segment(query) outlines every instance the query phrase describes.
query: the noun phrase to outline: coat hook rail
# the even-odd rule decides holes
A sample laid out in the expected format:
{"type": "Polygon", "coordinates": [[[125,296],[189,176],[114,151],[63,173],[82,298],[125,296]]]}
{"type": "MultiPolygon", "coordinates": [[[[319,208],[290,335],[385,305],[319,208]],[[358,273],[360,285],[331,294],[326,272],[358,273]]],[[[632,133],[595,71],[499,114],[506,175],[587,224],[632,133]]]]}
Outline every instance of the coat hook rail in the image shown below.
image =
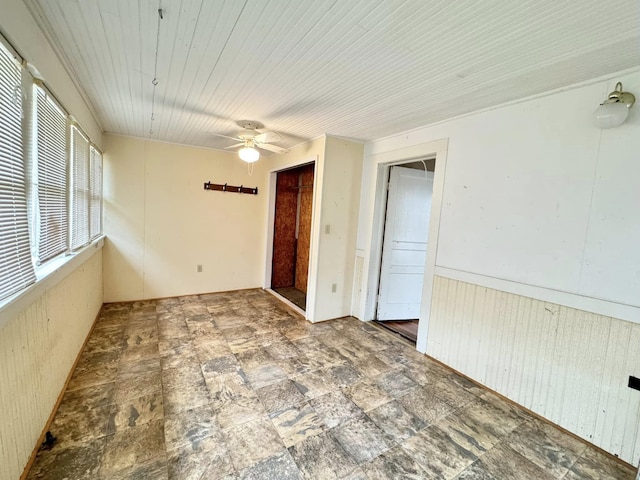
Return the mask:
{"type": "Polygon", "coordinates": [[[242,186],[244,185],[236,186],[228,185],[227,183],[223,184],[218,184],[208,182],[204,183],[204,190],[214,190],[218,191],[238,193],[258,195],[258,187],[253,188],[242,186]]]}

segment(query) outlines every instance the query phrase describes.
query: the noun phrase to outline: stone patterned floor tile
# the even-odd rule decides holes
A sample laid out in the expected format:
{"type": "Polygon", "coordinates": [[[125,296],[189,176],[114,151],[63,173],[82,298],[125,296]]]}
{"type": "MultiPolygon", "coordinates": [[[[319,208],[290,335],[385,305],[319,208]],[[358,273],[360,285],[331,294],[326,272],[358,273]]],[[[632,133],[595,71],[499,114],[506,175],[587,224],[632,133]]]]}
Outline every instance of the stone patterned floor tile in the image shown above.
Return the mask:
{"type": "Polygon", "coordinates": [[[330,432],[324,432],[324,433],[308,438],[289,448],[289,451],[301,471],[304,478],[311,480],[322,480],[341,479],[355,472],[357,465],[353,459],[346,453],[330,432]]]}
{"type": "Polygon", "coordinates": [[[376,357],[374,354],[370,354],[364,357],[351,360],[351,363],[355,369],[364,376],[370,379],[374,379],[385,373],[386,373],[393,369],[392,367],[376,357]]]}
{"type": "Polygon", "coordinates": [[[390,395],[395,398],[399,398],[405,395],[419,387],[419,385],[408,377],[398,371],[392,370],[376,378],[376,383],[390,395]]]}
{"type": "Polygon", "coordinates": [[[347,387],[359,382],[365,377],[349,362],[343,362],[329,367],[325,369],[335,383],[340,387],[347,387]]]}
{"type": "Polygon", "coordinates": [[[168,473],[169,479],[208,479],[216,480],[225,478],[235,472],[232,462],[221,433],[219,432],[213,435],[172,450],[168,451],[168,473]]]}
{"type": "Polygon", "coordinates": [[[478,459],[472,464],[455,477],[455,480],[500,480],[484,469],[484,467],[478,459]]]}
{"type": "Polygon", "coordinates": [[[256,390],[256,394],[269,414],[283,410],[288,407],[297,405],[305,401],[305,396],[299,391],[291,380],[284,380],[284,381],[269,385],[256,390]]]}
{"type": "Polygon", "coordinates": [[[534,420],[523,423],[512,432],[505,441],[514,450],[530,461],[542,468],[552,473],[558,478],[563,477],[586,449],[586,445],[572,436],[558,430],[539,420],[534,420]]]}
{"type": "Polygon", "coordinates": [[[394,443],[392,439],[369,419],[365,415],[361,415],[333,429],[332,432],[334,436],[348,454],[360,465],[365,463],[393,447],[394,443]]]}
{"type": "Polygon", "coordinates": [[[240,471],[285,450],[285,447],[278,433],[271,422],[268,418],[260,418],[224,431],[223,434],[228,453],[236,470],[240,471]]]}
{"type": "Polygon", "coordinates": [[[264,290],[248,290],[104,305],[50,427],[59,440],[51,450],[39,452],[27,479],[167,480],[171,479],[226,480],[245,478],[297,478],[360,480],[384,478],[447,478],[496,480],[506,478],[586,478],[634,480],[635,470],[542,421],[418,352],[410,344],[371,324],[349,317],[313,325],[292,312],[264,290]]]}
{"type": "Polygon", "coordinates": [[[499,443],[504,436],[496,436],[494,426],[488,425],[485,417],[479,422],[465,415],[465,411],[456,411],[437,422],[432,426],[422,432],[436,432],[441,431],[445,433],[447,437],[447,441],[457,448],[469,452],[475,456],[481,456],[499,443]]]}
{"type": "Polygon", "coordinates": [[[155,369],[139,373],[129,374],[119,373],[116,379],[114,391],[114,397],[115,403],[122,403],[132,399],[153,395],[162,391],[162,378],[161,371],[155,369]]]}
{"type": "Polygon", "coordinates": [[[73,412],[67,415],[56,415],[49,429],[57,438],[57,448],[68,448],[72,446],[76,446],[89,441],[103,437],[107,434],[107,428],[109,416],[112,406],[109,405],[90,409],[80,412],[73,412]]]}
{"type": "Polygon", "coordinates": [[[104,436],[103,438],[85,442],[76,446],[61,450],[59,444],[51,451],[39,453],[35,463],[29,473],[28,480],[63,480],[67,479],[82,480],[93,480],[97,478],[103,462],[103,454],[106,441],[104,436]]]}
{"type": "MultiPolygon", "coordinates": [[[[402,444],[402,448],[426,471],[426,478],[452,479],[477,459],[476,455],[458,443],[445,432],[436,425],[423,429],[419,434],[410,438],[402,444]]],[[[470,441],[474,440],[469,436],[470,441]]]]}
{"type": "Polygon", "coordinates": [[[274,364],[267,364],[254,369],[245,370],[246,375],[253,388],[256,389],[282,381],[288,378],[287,374],[279,367],[274,364]]]}
{"type": "Polygon", "coordinates": [[[186,446],[190,444],[194,450],[197,450],[198,444],[208,437],[214,435],[219,429],[216,422],[213,407],[206,405],[194,409],[171,415],[167,415],[164,420],[164,435],[166,447],[168,451],[186,446]]]}
{"type": "Polygon", "coordinates": [[[445,377],[433,384],[423,385],[423,388],[433,395],[434,395],[443,400],[455,409],[461,408],[476,400],[478,397],[451,380],[450,378],[445,377]]]}
{"type": "Polygon", "coordinates": [[[116,433],[128,428],[132,428],[143,424],[158,420],[162,420],[164,417],[163,400],[162,393],[158,392],[142,397],[127,400],[117,404],[112,405],[107,428],[107,434],[111,434],[116,433]]]}
{"type": "Polygon", "coordinates": [[[266,417],[266,411],[256,396],[238,396],[233,398],[231,402],[226,402],[215,408],[216,420],[219,426],[224,429],[231,428],[261,418],[266,417]]]}
{"type": "Polygon", "coordinates": [[[318,434],[324,431],[325,427],[322,421],[313,408],[307,402],[303,404],[292,406],[270,415],[270,417],[284,443],[288,447],[292,446],[305,439],[318,434]]]}
{"type": "Polygon", "coordinates": [[[259,462],[252,466],[247,468],[240,472],[239,477],[240,480],[302,480],[303,478],[297,466],[291,457],[288,451],[285,450],[280,453],[265,460],[259,462]]]}
{"type": "Polygon", "coordinates": [[[481,468],[492,476],[499,479],[506,478],[516,480],[527,480],[531,479],[542,480],[550,480],[556,478],[551,472],[545,471],[513,450],[505,443],[501,443],[481,457],[478,463],[481,468]]]}
{"type": "Polygon", "coordinates": [[[363,381],[343,389],[344,393],[359,407],[365,412],[378,407],[393,400],[393,397],[384,390],[376,383],[372,380],[365,380],[363,381]]]}
{"type": "Polygon", "coordinates": [[[331,391],[338,388],[331,377],[325,372],[321,370],[317,370],[292,377],[293,382],[300,392],[308,399],[312,399],[330,392],[331,391]]]}
{"type": "Polygon", "coordinates": [[[327,428],[332,428],[343,423],[348,420],[358,415],[362,414],[362,410],[339,390],[337,390],[315,398],[309,401],[309,403],[324,423],[327,428]]]}
{"type": "Polygon", "coordinates": [[[603,453],[588,445],[579,459],[578,459],[567,473],[564,479],[569,480],[587,479],[610,480],[636,480],[636,471],[630,465],[622,464],[603,453]]]}
{"type": "Polygon", "coordinates": [[[375,409],[368,412],[367,415],[373,422],[390,436],[396,443],[400,443],[413,436],[426,427],[426,423],[408,411],[397,401],[393,401],[380,406],[375,409]]]}
{"type": "Polygon", "coordinates": [[[114,473],[109,474],[108,480],[168,480],[169,476],[166,458],[158,458],[142,464],[137,464],[127,469],[114,473]]]}
{"type": "Polygon", "coordinates": [[[57,415],[72,415],[81,413],[93,409],[110,405],[114,403],[115,399],[115,382],[97,385],[66,392],[58,409],[57,415]]]}
{"type": "Polygon", "coordinates": [[[420,387],[404,396],[399,399],[400,404],[417,417],[427,424],[433,424],[453,412],[454,408],[444,401],[434,395],[432,391],[420,387]]]}
{"type": "Polygon", "coordinates": [[[100,471],[100,475],[107,478],[111,475],[123,470],[129,469],[135,465],[147,462],[158,457],[164,457],[166,454],[164,441],[163,420],[159,420],[122,431],[108,437],[106,443],[102,465],[100,471]]]}
{"type": "Polygon", "coordinates": [[[369,480],[383,480],[394,479],[421,480],[428,478],[426,473],[414,459],[404,451],[401,447],[397,446],[375,458],[372,462],[363,465],[363,468],[369,480]]]}

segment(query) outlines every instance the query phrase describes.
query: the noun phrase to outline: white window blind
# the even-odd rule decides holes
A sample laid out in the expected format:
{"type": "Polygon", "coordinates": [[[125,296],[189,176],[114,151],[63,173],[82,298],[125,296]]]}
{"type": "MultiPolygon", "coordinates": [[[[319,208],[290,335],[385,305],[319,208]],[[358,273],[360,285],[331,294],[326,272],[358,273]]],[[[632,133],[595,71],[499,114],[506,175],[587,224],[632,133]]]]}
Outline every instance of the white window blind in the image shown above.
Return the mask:
{"type": "Polygon", "coordinates": [[[36,86],[36,135],[37,165],[36,186],[39,216],[38,261],[42,263],[66,251],[68,234],[67,200],[66,129],[66,115],[44,89],[36,86]]]}
{"type": "Polygon", "coordinates": [[[18,60],[0,43],[0,299],[8,297],[36,280],[30,252],[25,169],[22,138],[22,105],[21,70],[18,60]]]}
{"type": "Polygon", "coordinates": [[[90,168],[89,142],[79,129],[73,126],[71,130],[71,214],[71,249],[76,249],[86,245],[89,241],[89,186],[90,168]]]}
{"type": "Polygon", "coordinates": [[[102,154],[95,148],[91,145],[90,150],[90,203],[89,207],[90,227],[90,238],[94,239],[102,233],[102,154]]]}

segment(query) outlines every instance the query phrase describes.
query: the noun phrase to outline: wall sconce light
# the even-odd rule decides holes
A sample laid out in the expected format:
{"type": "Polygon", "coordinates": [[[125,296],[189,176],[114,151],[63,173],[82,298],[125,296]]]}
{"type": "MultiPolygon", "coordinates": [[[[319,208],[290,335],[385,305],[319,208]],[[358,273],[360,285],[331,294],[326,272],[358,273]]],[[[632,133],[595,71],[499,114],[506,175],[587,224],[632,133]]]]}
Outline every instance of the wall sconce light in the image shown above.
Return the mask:
{"type": "Polygon", "coordinates": [[[260,155],[259,151],[252,146],[245,146],[238,151],[239,158],[247,163],[251,163],[255,162],[259,159],[260,155]]]}
{"type": "Polygon", "coordinates": [[[614,91],[609,94],[607,99],[600,105],[594,113],[596,125],[601,128],[612,128],[621,125],[626,119],[632,106],[635,102],[635,96],[631,93],[622,91],[622,83],[618,81],[614,91]]]}

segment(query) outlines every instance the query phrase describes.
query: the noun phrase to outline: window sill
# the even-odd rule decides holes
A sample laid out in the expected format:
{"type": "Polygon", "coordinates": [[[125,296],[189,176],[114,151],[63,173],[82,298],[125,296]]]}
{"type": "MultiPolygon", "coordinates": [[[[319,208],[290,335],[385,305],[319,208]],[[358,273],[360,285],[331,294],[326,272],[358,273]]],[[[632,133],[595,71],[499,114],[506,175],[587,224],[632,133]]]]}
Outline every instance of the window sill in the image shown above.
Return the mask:
{"type": "Polygon", "coordinates": [[[103,248],[105,235],[101,235],[85,247],[69,255],[62,256],[49,262],[44,266],[36,270],[36,282],[20,292],[10,297],[0,301],[0,329],[12,318],[18,314],[34,302],[48,290],[53,287],[88,260],[95,254],[103,248]]]}

